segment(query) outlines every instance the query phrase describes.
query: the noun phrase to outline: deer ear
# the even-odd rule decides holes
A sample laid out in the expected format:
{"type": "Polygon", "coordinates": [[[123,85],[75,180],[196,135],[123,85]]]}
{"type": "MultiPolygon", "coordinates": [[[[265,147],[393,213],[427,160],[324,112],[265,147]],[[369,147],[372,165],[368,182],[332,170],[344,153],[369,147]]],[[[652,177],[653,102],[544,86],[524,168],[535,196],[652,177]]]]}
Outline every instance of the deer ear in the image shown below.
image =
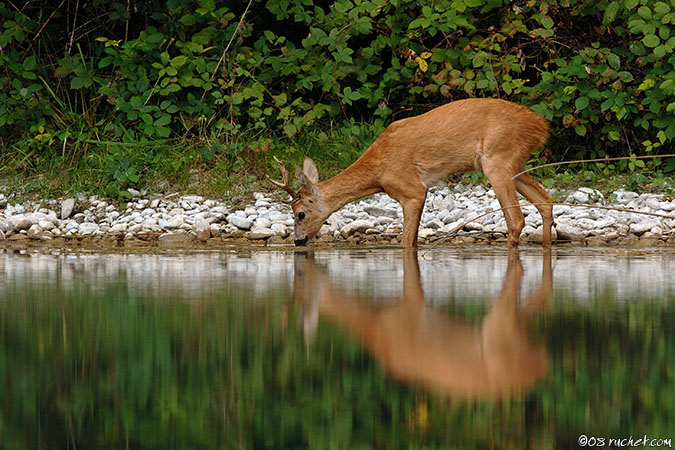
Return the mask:
{"type": "Polygon", "coordinates": [[[303,164],[303,172],[307,177],[313,184],[317,184],[319,180],[318,171],[312,159],[310,158],[305,158],[303,164]]]}
{"type": "Polygon", "coordinates": [[[311,159],[307,158],[304,163],[302,169],[299,167],[296,168],[296,175],[301,186],[301,190],[314,196],[318,196],[319,192],[315,184],[318,182],[318,175],[317,170],[314,164],[311,159]]]}

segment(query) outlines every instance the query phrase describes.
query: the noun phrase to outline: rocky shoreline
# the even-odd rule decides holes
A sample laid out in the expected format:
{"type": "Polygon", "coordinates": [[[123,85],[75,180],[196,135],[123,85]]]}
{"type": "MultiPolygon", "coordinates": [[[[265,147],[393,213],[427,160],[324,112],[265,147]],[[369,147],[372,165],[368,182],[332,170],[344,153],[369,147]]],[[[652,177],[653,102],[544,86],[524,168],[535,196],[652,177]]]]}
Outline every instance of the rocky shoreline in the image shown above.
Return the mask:
{"type": "MultiPolygon", "coordinates": [[[[134,190],[134,197],[123,209],[101,198],[84,196],[40,202],[15,203],[0,193],[0,246],[35,243],[86,242],[114,242],[118,244],[145,242],[181,245],[225,244],[234,243],[292,245],[293,219],[289,205],[275,200],[270,193],[254,193],[254,203],[237,209],[226,202],[190,195],[181,196],[174,194],[162,197],[145,197],[134,190]]],[[[675,199],[669,195],[641,194],[621,189],[616,191],[607,199],[599,191],[583,187],[571,192],[557,195],[569,205],[554,205],[556,242],[583,245],[648,246],[675,246],[675,199]]],[[[493,191],[482,186],[467,187],[460,184],[453,187],[439,186],[431,189],[426,202],[419,233],[421,243],[465,244],[471,243],[502,244],[505,240],[506,224],[493,191]]],[[[384,194],[376,194],[358,202],[347,205],[332,215],[322,229],[316,242],[327,244],[341,243],[356,244],[397,244],[402,225],[402,211],[398,203],[384,194]]],[[[521,243],[539,243],[542,236],[541,217],[534,206],[524,206],[526,225],[521,236],[521,243]]]]}

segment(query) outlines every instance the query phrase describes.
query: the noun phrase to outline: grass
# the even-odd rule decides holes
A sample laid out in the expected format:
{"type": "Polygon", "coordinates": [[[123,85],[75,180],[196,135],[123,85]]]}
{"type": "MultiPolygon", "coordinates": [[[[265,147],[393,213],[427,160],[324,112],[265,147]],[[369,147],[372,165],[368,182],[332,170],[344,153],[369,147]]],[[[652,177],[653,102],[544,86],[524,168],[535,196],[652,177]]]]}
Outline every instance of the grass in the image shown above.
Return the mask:
{"type": "MultiPolygon", "coordinates": [[[[338,126],[327,126],[321,130],[302,133],[291,138],[245,134],[229,139],[204,138],[178,139],[133,143],[107,142],[96,140],[92,134],[68,134],[65,139],[31,139],[5,149],[0,157],[0,191],[15,201],[51,199],[82,193],[123,201],[127,199],[126,189],[132,187],[152,195],[160,195],[176,192],[201,195],[208,198],[223,199],[234,204],[249,202],[254,191],[277,192],[264,176],[280,179],[279,171],[273,160],[273,155],[284,161],[291,172],[306,156],[314,159],[324,179],[334,175],[356,160],[381,131],[372,126],[352,124],[338,126]]],[[[597,189],[607,196],[620,187],[636,191],[673,193],[672,172],[663,173],[663,163],[651,160],[637,171],[621,170],[620,165],[590,164],[540,168],[530,173],[548,188],[559,190],[573,190],[583,185],[597,189]]],[[[448,183],[487,184],[484,175],[475,173],[450,175],[448,183]]],[[[533,158],[531,166],[544,162],[533,158]]]]}

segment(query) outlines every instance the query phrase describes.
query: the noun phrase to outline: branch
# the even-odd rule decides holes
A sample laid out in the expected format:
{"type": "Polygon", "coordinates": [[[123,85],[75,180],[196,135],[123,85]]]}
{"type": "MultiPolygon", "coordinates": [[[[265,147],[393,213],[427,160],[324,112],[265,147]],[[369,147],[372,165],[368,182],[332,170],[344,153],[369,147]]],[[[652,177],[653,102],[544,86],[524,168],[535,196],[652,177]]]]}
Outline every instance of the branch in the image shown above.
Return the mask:
{"type": "Polygon", "coordinates": [[[247,13],[251,5],[253,0],[249,0],[249,1],[245,9],[230,40],[227,45],[222,54],[221,57],[216,66],[211,77],[211,81],[214,78],[221,64],[223,63],[225,56],[229,49],[234,39],[241,27],[245,16],[247,13]]]}

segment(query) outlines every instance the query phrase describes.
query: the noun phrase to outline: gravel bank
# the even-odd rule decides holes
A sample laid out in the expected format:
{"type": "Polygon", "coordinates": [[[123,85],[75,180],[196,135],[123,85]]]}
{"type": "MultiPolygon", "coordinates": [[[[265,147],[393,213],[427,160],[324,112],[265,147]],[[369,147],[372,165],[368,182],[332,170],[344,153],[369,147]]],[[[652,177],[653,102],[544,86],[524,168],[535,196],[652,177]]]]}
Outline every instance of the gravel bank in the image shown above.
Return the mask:
{"type": "MultiPolygon", "coordinates": [[[[179,245],[187,244],[243,242],[266,244],[292,244],[293,219],[288,205],[274,200],[269,193],[254,193],[254,203],[243,208],[234,208],[226,202],[190,195],[145,198],[135,191],[136,197],[123,209],[100,198],[83,196],[40,203],[15,203],[0,193],[0,246],[21,241],[90,241],[134,242],[140,240],[179,245]]],[[[637,193],[621,189],[614,192],[608,199],[593,189],[583,187],[563,195],[565,202],[576,206],[554,205],[555,227],[558,242],[570,242],[584,245],[675,246],[675,201],[672,196],[637,193]],[[607,210],[599,207],[617,207],[628,211],[607,210]],[[594,205],[590,208],[575,205],[594,205]]],[[[500,244],[504,242],[506,227],[503,214],[497,210],[499,206],[493,191],[482,186],[468,187],[459,185],[452,187],[436,187],[431,189],[427,199],[419,233],[421,243],[438,242],[460,244],[479,242],[500,244]]],[[[354,244],[367,243],[396,244],[402,227],[402,211],[399,205],[385,194],[376,194],[359,202],[350,204],[333,214],[322,228],[317,240],[324,243],[344,242],[354,244]]],[[[524,206],[526,225],[521,236],[521,242],[542,242],[541,217],[534,206],[524,206]]]]}

